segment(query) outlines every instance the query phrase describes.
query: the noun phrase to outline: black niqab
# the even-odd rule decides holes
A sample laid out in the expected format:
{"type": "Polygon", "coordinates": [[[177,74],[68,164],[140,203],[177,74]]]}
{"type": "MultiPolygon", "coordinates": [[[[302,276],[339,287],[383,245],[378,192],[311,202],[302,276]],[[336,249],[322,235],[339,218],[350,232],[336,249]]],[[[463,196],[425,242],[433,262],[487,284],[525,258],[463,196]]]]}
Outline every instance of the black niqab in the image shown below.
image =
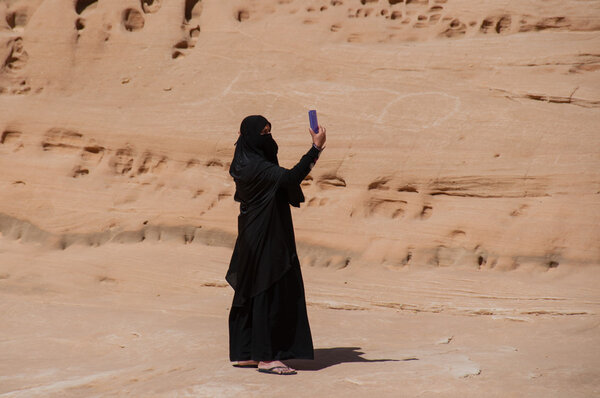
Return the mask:
{"type": "Polygon", "coordinates": [[[253,115],[245,118],[242,122],[240,128],[240,135],[236,143],[236,148],[233,160],[229,171],[233,178],[241,178],[241,171],[252,162],[257,163],[265,160],[279,166],[277,156],[278,146],[271,134],[260,134],[267,125],[271,127],[270,122],[262,116],[258,115],[253,115]]]}
{"type": "Polygon", "coordinates": [[[242,122],[240,128],[240,133],[241,143],[238,139],[238,145],[246,146],[247,148],[263,157],[269,161],[278,165],[278,161],[277,156],[278,146],[271,134],[262,134],[263,129],[268,125],[271,128],[270,122],[262,116],[258,115],[254,115],[245,118],[242,122]]]}

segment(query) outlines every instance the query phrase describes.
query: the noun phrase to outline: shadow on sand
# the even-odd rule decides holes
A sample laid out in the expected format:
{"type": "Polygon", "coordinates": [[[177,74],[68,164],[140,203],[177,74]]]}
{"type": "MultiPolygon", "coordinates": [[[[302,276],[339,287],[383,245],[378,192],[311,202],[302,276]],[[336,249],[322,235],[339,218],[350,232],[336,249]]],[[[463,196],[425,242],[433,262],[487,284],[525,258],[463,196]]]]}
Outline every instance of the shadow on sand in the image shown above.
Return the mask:
{"type": "Polygon", "coordinates": [[[412,357],[400,359],[369,359],[363,358],[364,352],[362,352],[360,347],[335,347],[331,348],[322,348],[314,350],[314,360],[304,360],[296,359],[283,361],[289,366],[295,369],[305,371],[315,371],[324,369],[331,366],[346,363],[356,362],[367,363],[377,362],[400,361],[409,361],[418,360],[418,358],[412,357]]]}

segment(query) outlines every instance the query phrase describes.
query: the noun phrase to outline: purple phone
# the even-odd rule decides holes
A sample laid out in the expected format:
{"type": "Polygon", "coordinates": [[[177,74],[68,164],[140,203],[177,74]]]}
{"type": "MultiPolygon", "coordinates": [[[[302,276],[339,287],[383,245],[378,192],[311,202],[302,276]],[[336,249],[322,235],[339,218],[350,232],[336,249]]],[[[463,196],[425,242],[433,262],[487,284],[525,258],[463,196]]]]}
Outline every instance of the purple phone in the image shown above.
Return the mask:
{"type": "Polygon", "coordinates": [[[308,115],[309,115],[309,119],[310,127],[314,133],[319,133],[319,129],[318,125],[317,118],[316,110],[309,110],[308,115]]]}

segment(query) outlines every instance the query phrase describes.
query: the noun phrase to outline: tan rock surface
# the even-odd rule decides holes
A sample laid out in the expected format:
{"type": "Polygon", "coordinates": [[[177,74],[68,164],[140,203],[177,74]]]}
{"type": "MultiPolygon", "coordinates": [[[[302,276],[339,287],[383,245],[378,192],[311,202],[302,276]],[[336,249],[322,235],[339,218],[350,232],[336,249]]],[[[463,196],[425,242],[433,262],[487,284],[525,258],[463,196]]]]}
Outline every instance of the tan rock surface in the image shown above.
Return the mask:
{"type": "Polygon", "coordinates": [[[0,358],[0,396],[230,396],[235,394],[317,396],[480,396],[590,396],[600,393],[599,283],[600,247],[600,7],[599,1],[349,0],[229,0],[0,0],[0,358]],[[309,370],[285,381],[230,368],[227,358],[226,316],[231,294],[223,279],[235,235],[237,206],[231,197],[235,188],[227,172],[239,123],[247,114],[262,113],[272,122],[282,165],[291,166],[309,146],[306,110],[315,108],[328,131],[328,147],[303,187],[308,201],[293,213],[318,360],[297,366],[309,370]]]}

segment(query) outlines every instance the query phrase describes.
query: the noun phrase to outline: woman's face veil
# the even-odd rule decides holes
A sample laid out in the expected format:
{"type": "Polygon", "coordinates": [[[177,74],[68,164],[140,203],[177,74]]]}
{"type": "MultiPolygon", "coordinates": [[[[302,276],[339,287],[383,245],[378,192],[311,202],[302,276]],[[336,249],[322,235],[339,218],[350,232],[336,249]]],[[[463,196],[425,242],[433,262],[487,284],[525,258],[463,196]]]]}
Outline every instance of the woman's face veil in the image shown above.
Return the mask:
{"type": "Polygon", "coordinates": [[[240,138],[238,139],[237,146],[241,145],[243,150],[249,150],[255,153],[273,163],[278,164],[277,154],[278,150],[278,146],[270,133],[265,134],[261,134],[264,128],[268,125],[270,130],[271,124],[267,119],[259,115],[253,115],[245,118],[242,122],[240,128],[240,138]]]}

